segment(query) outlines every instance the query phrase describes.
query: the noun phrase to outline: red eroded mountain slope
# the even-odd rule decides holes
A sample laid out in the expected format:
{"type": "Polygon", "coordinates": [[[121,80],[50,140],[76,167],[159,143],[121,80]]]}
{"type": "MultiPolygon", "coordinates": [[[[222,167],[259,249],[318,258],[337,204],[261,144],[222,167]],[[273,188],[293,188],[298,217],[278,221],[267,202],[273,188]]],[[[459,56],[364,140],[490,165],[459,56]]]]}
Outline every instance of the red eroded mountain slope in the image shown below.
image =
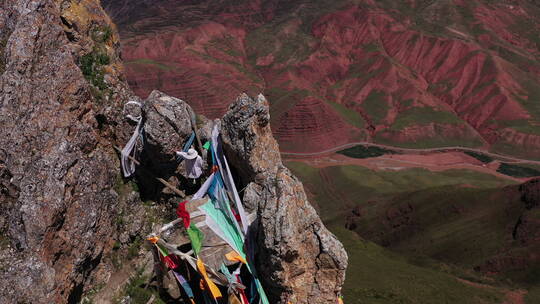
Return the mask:
{"type": "Polygon", "coordinates": [[[216,1],[121,1],[103,0],[120,29],[129,82],[138,94],[144,96],[156,88],[186,100],[197,110],[210,117],[219,117],[228,106],[227,102],[240,92],[264,93],[272,104],[272,126],[283,150],[302,152],[321,151],[347,142],[368,141],[411,147],[467,146],[538,159],[540,151],[540,8],[531,1],[446,0],[376,1],[330,0],[316,1],[216,1]]]}

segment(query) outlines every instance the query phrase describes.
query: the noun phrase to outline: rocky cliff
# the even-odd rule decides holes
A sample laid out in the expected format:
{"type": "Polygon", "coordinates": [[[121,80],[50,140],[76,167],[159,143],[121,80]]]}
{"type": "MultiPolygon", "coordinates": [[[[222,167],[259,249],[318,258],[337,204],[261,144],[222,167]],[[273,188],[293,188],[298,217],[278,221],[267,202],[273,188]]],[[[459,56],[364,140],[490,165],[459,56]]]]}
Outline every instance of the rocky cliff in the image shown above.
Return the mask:
{"type": "MultiPolygon", "coordinates": [[[[118,158],[113,147],[124,145],[134,127],[122,111],[127,100],[138,100],[124,82],[117,33],[97,0],[70,1],[35,0],[0,1],[0,133],[0,302],[59,303],[78,302],[92,287],[117,284],[111,279],[121,258],[144,259],[136,245],[155,222],[160,210],[171,213],[169,203],[176,197],[157,185],[141,170],[132,182],[121,178],[118,158]],[[150,209],[141,203],[141,196],[152,204],[150,209]]],[[[307,200],[302,185],[281,163],[277,145],[270,132],[268,103],[261,97],[255,100],[244,95],[240,97],[221,122],[226,153],[230,158],[240,185],[248,187],[244,195],[246,206],[257,212],[258,218],[255,238],[260,247],[257,256],[257,265],[273,303],[334,303],[344,279],[347,257],[341,244],[328,232],[307,200]]],[[[185,125],[190,109],[183,101],[155,92],[142,104],[147,126],[148,149],[143,151],[141,168],[169,180],[189,194],[191,190],[173,175],[177,168],[163,169],[163,165],[170,165],[172,149],[178,149],[182,138],[188,135],[185,125]]],[[[208,138],[210,121],[199,116],[201,138],[208,138]]],[[[119,286],[106,286],[114,290],[119,286]]]]}
{"type": "Polygon", "coordinates": [[[116,233],[113,220],[120,208],[118,194],[113,190],[118,177],[118,162],[110,147],[115,138],[116,130],[122,123],[116,120],[122,104],[131,94],[121,79],[117,54],[118,40],[98,2],[92,1],[22,1],[2,1],[0,12],[1,35],[3,40],[0,55],[4,64],[0,81],[1,163],[3,167],[3,188],[1,200],[2,236],[10,244],[3,243],[1,260],[2,302],[41,302],[46,303],[75,301],[79,298],[92,271],[99,265],[116,233]]]}

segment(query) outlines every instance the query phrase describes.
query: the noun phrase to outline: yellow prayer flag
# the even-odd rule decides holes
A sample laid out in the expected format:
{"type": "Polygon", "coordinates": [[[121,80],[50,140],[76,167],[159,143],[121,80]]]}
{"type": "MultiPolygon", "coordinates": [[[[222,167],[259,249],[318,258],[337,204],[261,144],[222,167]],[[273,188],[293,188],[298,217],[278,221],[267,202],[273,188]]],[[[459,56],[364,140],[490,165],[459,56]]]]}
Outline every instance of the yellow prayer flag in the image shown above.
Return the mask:
{"type": "Polygon", "coordinates": [[[213,281],[211,281],[207,274],[204,264],[200,258],[198,258],[197,261],[197,267],[201,276],[203,277],[205,287],[206,287],[214,299],[218,299],[222,297],[222,295],[219,289],[215,284],[213,281]]]}

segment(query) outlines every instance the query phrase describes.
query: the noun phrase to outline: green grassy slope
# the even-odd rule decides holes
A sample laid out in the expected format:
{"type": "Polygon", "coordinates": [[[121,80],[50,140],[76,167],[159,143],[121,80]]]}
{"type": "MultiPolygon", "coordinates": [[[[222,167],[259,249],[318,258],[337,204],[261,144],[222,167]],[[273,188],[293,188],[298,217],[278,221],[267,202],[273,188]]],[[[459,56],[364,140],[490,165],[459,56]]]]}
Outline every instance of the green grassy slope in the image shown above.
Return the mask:
{"type": "Polygon", "coordinates": [[[526,304],[535,304],[540,303],[540,286],[536,286],[528,290],[528,294],[525,297],[526,304]]]}
{"type": "Polygon", "coordinates": [[[344,302],[350,304],[360,303],[365,304],[373,303],[398,304],[467,303],[501,303],[503,296],[499,290],[483,289],[469,286],[459,281],[453,275],[425,267],[416,266],[408,262],[405,258],[390,252],[375,244],[364,240],[354,233],[339,226],[328,226],[343,243],[349,255],[349,265],[346,282],[344,286],[344,302]]]}
{"type": "Polygon", "coordinates": [[[396,171],[375,171],[359,166],[340,166],[328,167],[320,169],[311,167],[301,162],[288,162],[287,165],[296,175],[300,177],[306,187],[320,207],[320,214],[324,221],[333,221],[345,215],[347,208],[363,205],[372,200],[387,200],[401,193],[407,193],[434,188],[448,186],[471,185],[482,188],[497,188],[516,183],[510,180],[502,179],[490,175],[468,170],[451,170],[440,172],[434,172],[424,169],[418,168],[396,171]]]}
{"type": "Polygon", "coordinates": [[[468,170],[451,170],[436,172],[416,168],[393,171],[376,171],[356,166],[338,166],[322,168],[314,168],[300,162],[287,162],[287,166],[302,180],[312,202],[316,206],[323,220],[345,245],[350,256],[350,266],[344,293],[355,303],[501,303],[496,287],[486,294],[475,293],[475,288],[468,290],[455,281],[455,277],[490,285],[526,288],[531,289],[530,302],[537,298],[535,275],[539,265],[532,265],[528,271],[509,271],[489,280],[480,277],[471,269],[504,252],[516,257],[531,252],[531,248],[523,247],[512,239],[512,230],[524,209],[519,194],[512,192],[514,181],[468,170]],[[364,239],[373,241],[392,250],[384,249],[364,239]],[[416,286],[426,285],[423,289],[416,286]]]}

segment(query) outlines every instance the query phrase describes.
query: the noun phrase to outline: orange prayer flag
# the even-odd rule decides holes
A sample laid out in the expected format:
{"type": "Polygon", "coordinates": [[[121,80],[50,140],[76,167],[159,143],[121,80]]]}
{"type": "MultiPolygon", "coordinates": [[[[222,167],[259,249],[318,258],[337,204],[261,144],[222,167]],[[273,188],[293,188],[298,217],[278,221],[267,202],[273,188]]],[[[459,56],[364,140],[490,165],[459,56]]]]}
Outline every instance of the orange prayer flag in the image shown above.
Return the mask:
{"type": "Polygon", "coordinates": [[[244,264],[247,264],[247,261],[235,251],[233,250],[225,255],[228,260],[231,261],[235,261],[240,262],[244,264]]]}
{"type": "Polygon", "coordinates": [[[156,244],[158,242],[159,238],[160,237],[155,236],[153,237],[151,237],[146,240],[150,241],[152,244],[156,244]]]}

